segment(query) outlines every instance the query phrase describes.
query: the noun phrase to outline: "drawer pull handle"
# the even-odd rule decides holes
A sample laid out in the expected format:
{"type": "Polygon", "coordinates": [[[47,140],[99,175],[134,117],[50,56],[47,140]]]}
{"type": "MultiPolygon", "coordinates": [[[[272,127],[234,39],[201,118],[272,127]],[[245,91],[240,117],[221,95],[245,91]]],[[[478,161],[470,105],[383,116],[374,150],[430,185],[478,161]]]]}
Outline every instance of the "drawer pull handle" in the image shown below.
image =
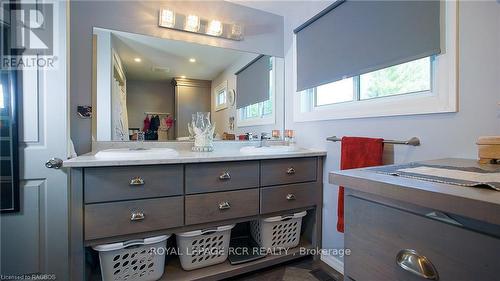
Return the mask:
{"type": "Polygon", "coordinates": [[[296,171],[295,170],[293,167],[289,167],[291,168],[288,168],[286,173],[289,175],[291,175],[295,174],[296,171]]]}
{"type": "Polygon", "coordinates": [[[129,185],[132,186],[140,186],[145,184],[144,178],[143,180],[141,177],[135,177],[131,179],[129,185]]]}
{"type": "Polygon", "coordinates": [[[290,201],[293,200],[297,199],[296,198],[294,194],[287,194],[286,199],[290,201]]]}
{"type": "Polygon", "coordinates": [[[131,213],[131,217],[130,220],[133,221],[139,221],[144,220],[145,216],[144,212],[140,211],[136,211],[131,213]]]}
{"type": "Polygon", "coordinates": [[[439,280],[437,271],[434,266],[427,257],[421,255],[416,251],[412,249],[404,249],[399,251],[396,257],[396,261],[399,266],[406,271],[428,280],[439,280]]]}
{"type": "Polygon", "coordinates": [[[226,171],[222,173],[219,177],[220,180],[230,180],[231,178],[231,176],[228,171],[226,171]]]}
{"type": "Polygon", "coordinates": [[[223,210],[230,209],[231,206],[230,206],[229,202],[223,202],[219,203],[219,210],[223,210]]]}
{"type": "Polygon", "coordinates": [[[463,226],[461,223],[448,216],[447,214],[438,211],[434,211],[427,214],[426,215],[427,217],[441,221],[459,226],[463,226]]]}

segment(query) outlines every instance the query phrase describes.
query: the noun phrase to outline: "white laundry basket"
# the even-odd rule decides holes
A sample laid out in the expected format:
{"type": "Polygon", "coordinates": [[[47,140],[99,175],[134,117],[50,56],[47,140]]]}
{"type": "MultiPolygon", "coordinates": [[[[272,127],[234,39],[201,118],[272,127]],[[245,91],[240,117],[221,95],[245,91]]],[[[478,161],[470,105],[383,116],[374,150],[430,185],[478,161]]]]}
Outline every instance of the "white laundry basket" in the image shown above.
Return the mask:
{"type": "Polygon", "coordinates": [[[137,239],[124,242],[110,244],[106,244],[93,247],[93,249],[99,252],[101,271],[103,281],[151,281],[160,279],[164,273],[165,259],[165,250],[167,239],[171,236],[167,235],[160,236],[143,239],[137,239]]]}
{"type": "Polygon", "coordinates": [[[302,221],[303,217],[308,213],[304,211],[302,212],[286,215],[271,217],[250,222],[250,231],[253,238],[263,249],[285,248],[291,248],[295,247],[299,244],[302,221]]]}
{"type": "Polygon", "coordinates": [[[231,230],[236,225],[232,225],[222,226],[213,228],[180,233],[176,233],[176,238],[180,261],[181,265],[184,270],[191,270],[208,266],[224,262],[227,258],[228,255],[231,230]]]}

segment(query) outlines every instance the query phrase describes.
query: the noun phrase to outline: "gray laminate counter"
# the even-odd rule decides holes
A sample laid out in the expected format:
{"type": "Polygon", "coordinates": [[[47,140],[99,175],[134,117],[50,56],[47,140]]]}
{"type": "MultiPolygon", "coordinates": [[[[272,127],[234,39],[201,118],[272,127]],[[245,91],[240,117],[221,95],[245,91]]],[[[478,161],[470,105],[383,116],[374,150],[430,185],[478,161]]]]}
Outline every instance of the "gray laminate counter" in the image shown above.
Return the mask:
{"type": "MultiPolygon", "coordinates": [[[[488,188],[466,187],[432,182],[377,173],[369,170],[369,168],[358,169],[330,172],[329,179],[330,183],[346,187],[352,190],[370,194],[390,199],[409,203],[432,209],[436,209],[464,216],[486,222],[500,225],[500,192],[488,188]]],[[[500,172],[500,165],[479,165],[476,160],[464,159],[440,159],[436,160],[421,162],[426,164],[462,167],[481,167],[479,168],[500,172]]]]}
{"type": "Polygon", "coordinates": [[[75,168],[82,167],[94,167],[117,166],[146,165],[176,164],[187,163],[219,162],[232,161],[259,160],[271,159],[290,158],[325,156],[327,151],[312,149],[304,149],[300,148],[293,151],[274,153],[257,153],[253,154],[247,153],[242,153],[237,149],[221,149],[210,152],[195,152],[187,150],[178,150],[178,156],[164,157],[156,157],[148,159],[100,159],[95,157],[95,153],[86,154],[64,161],[63,167],[75,168]]]}

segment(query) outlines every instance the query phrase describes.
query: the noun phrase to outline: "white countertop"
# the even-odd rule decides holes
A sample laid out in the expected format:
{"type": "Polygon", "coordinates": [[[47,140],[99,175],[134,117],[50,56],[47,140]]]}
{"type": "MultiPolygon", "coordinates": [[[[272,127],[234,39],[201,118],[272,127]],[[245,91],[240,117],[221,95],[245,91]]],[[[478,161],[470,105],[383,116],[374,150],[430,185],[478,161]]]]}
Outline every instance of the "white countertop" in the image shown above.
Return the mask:
{"type": "Polygon", "coordinates": [[[63,166],[72,168],[83,167],[119,166],[142,165],[176,164],[181,163],[193,163],[212,162],[233,161],[250,160],[273,159],[286,158],[303,157],[326,156],[326,151],[322,150],[300,148],[294,151],[274,153],[254,154],[241,153],[238,149],[231,149],[219,148],[212,152],[195,152],[188,150],[177,150],[179,155],[178,156],[162,157],[157,157],[149,159],[134,159],[130,160],[126,159],[100,159],[95,157],[95,152],[86,154],[64,161],[63,166]]]}

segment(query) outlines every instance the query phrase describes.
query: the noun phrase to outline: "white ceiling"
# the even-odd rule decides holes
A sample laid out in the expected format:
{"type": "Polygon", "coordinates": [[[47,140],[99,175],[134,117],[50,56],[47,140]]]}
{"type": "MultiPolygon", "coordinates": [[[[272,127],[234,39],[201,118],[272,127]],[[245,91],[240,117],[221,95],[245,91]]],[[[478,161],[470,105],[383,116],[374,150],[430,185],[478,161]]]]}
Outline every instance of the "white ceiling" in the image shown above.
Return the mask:
{"type": "Polygon", "coordinates": [[[113,42],[114,47],[120,58],[125,69],[127,79],[134,80],[145,80],[152,81],[169,80],[175,77],[185,76],[192,79],[212,80],[218,76],[222,71],[230,66],[244,56],[248,56],[248,53],[227,49],[179,41],[165,39],[117,31],[110,31],[114,36],[113,42]],[[153,67],[168,69],[168,72],[160,71],[153,71],[153,67]],[[196,58],[195,64],[189,61],[190,58],[196,58]],[[137,57],[141,59],[141,63],[133,60],[137,57]]]}

